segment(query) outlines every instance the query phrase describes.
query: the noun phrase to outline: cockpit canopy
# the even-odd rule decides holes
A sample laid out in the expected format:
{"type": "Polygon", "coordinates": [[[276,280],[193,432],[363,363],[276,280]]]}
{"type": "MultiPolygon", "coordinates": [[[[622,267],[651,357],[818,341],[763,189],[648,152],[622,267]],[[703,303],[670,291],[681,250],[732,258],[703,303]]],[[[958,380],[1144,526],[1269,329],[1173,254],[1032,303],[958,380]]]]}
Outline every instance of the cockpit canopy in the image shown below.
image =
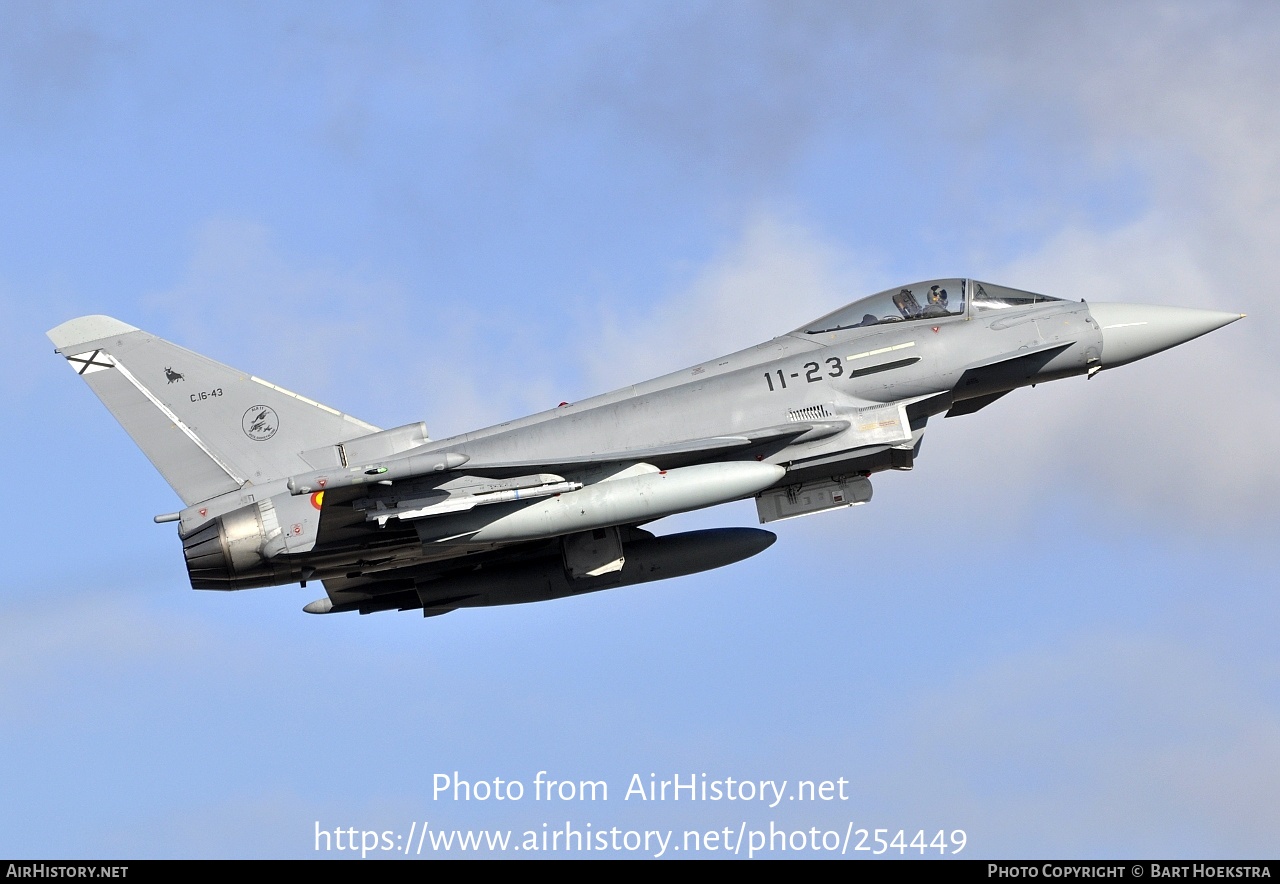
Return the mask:
{"type": "Polygon", "coordinates": [[[1018,307],[1061,299],[968,279],[953,278],[932,280],[890,289],[862,299],[818,319],[798,331],[813,335],[884,324],[966,315],[966,303],[973,312],[1018,307]]]}

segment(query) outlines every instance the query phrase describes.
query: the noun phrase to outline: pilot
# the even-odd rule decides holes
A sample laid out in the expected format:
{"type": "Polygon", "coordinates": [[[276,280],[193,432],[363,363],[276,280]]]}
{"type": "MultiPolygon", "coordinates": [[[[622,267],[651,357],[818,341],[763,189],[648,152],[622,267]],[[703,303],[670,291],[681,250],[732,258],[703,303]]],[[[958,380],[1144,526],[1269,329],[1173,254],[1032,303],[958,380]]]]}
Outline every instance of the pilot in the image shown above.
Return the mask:
{"type": "Polygon", "coordinates": [[[935,317],[948,315],[948,292],[937,284],[931,286],[927,295],[927,305],[924,311],[923,315],[927,317],[935,317]]]}

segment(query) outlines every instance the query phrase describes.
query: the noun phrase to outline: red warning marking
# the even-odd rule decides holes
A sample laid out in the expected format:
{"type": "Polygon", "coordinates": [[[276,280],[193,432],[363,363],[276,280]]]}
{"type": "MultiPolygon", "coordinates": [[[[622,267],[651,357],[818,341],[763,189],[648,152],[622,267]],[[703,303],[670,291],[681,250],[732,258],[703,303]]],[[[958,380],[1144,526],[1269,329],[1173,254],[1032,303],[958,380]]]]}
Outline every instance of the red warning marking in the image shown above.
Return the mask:
{"type": "Polygon", "coordinates": [[[324,492],[321,491],[313,493],[310,497],[311,504],[315,509],[320,510],[323,504],[324,492]]]}
{"type": "Polygon", "coordinates": [[[200,516],[203,517],[207,515],[207,508],[200,508],[198,512],[199,512],[200,516]]]}
{"type": "Polygon", "coordinates": [[[300,523],[296,523],[291,526],[290,532],[294,536],[300,536],[302,533],[302,526],[300,523]]]}
{"type": "Polygon", "coordinates": [[[322,488],[327,487],[327,478],[324,477],[317,479],[317,485],[322,488]]]}
{"type": "Polygon", "coordinates": [[[933,326],[932,329],[933,332],[936,333],[940,330],[938,326],[933,326]]]}

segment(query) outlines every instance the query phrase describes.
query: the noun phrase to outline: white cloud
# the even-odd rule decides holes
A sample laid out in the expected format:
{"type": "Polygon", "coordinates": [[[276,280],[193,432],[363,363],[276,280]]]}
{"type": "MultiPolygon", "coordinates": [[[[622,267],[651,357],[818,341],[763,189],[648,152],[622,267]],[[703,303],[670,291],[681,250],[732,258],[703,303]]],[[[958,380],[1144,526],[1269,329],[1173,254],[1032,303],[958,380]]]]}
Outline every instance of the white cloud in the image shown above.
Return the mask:
{"type": "Polygon", "coordinates": [[[481,315],[478,311],[452,302],[444,312],[430,301],[414,297],[398,279],[370,278],[315,256],[288,254],[268,227],[252,221],[219,219],[207,221],[195,234],[190,262],[182,279],[171,288],[148,295],[143,302],[160,320],[166,338],[385,427],[425,419],[433,436],[463,431],[555,404],[548,380],[551,366],[537,359],[539,335],[503,336],[501,361],[520,370],[487,373],[477,380],[474,366],[495,359],[494,328],[515,328],[520,322],[508,316],[481,315]]]}
{"type": "MultiPolygon", "coordinates": [[[[1183,348],[1099,377],[1088,397],[1077,389],[1028,443],[1088,472],[1099,494],[1119,498],[1130,512],[1200,524],[1240,527],[1271,511],[1280,487],[1280,470],[1268,444],[1280,430],[1280,363],[1271,353],[1269,330],[1280,320],[1280,310],[1270,282],[1280,271],[1280,108],[1274,100],[1280,76],[1273,66],[1256,64],[1280,42],[1280,20],[1269,8],[1250,5],[1145,5],[1083,9],[1067,6],[1041,17],[998,16],[996,44],[1007,51],[985,53],[982,68],[999,83],[998,93],[1018,103],[1050,95],[1066,99],[1085,121],[1076,136],[1100,163],[1121,154],[1144,178],[1150,201],[1139,218],[1117,229],[1091,228],[1071,220],[1042,244],[1005,262],[998,272],[1022,284],[1069,297],[1194,306],[1249,313],[1248,319],[1183,348]],[[1054,40],[1033,40],[1050,32],[1054,40]]],[[[1012,401],[999,420],[1011,421],[1012,401]]]]}
{"type": "MultiPolygon", "coordinates": [[[[1225,291],[1216,281],[1214,264],[1196,254],[1206,244],[1192,232],[1173,230],[1152,216],[1114,232],[1069,230],[1009,266],[1010,278],[1029,279],[1046,291],[1098,300],[1161,303],[1248,312],[1248,319],[1149,360],[1103,373],[1088,384],[1070,383],[1050,413],[1040,411],[1028,445],[1072,465],[1096,484],[1097,493],[1119,499],[1124,509],[1147,515],[1183,512],[1178,520],[1234,523],[1233,512],[1250,519],[1268,510],[1280,486],[1280,468],[1264,441],[1280,433],[1280,364],[1268,356],[1258,332],[1278,313],[1260,289],[1225,291]]],[[[996,432],[1030,396],[1022,393],[994,418],[996,432]]]]}
{"type": "Polygon", "coordinates": [[[583,331],[592,341],[582,354],[590,377],[601,390],[633,383],[771,339],[870,291],[867,278],[854,256],[799,224],[761,212],[745,224],[739,238],[726,246],[702,267],[690,272],[687,283],[650,304],[624,311],[606,312],[595,329],[583,331]]]}
{"type": "MultiPolygon", "coordinates": [[[[1280,110],[1275,100],[1280,71],[1259,62],[1280,40],[1280,16],[1254,5],[1066,7],[1030,16],[1023,5],[996,3],[957,18],[957,32],[982,31],[984,40],[950,42],[941,57],[963,64],[964,77],[934,83],[940,95],[952,95],[979,122],[988,117],[1041,136],[1047,161],[1073,152],[1101,171],[1121,169],[1145,201],[1125,224],[1062,216],[1039,241],[982,262],[973,274],[1065,297],[1184,305],[1248,313],[1248,319],[1169,353],[1097,377],[1019,392],[978,415],[932,427],[924,457],[937,457],[940,444],[968,464],[975,451],[1001,450],[1000,464],[952,472],[945,480],[957,498],[971,500],[995,483],[1004,485],[1016,506],[1042,498],[1044,482],[1083,497],[1098,515],[1149,520],[1207,530],[1252,530],[1280,494],[1280,469],[1269,444],[1280,432],[1280,362],[1272,356],[1269,329],[1280,322],[1280,307],[1271,281],[1280,275],[1280,110]]],[[[612,316],[584,359],[603,387],[627,383],[771,337],[804,319],[878,288],[853,250],[799,224],[761,215],[677,291],[644,308],[612,316]]],[[[993,133],[977,128],[973,140],[954,142],[961,167],[993,133]]],[[[861,40],[901,25],[891,20],[859,24],[861,40]]],[[[819,26],[824,16],[810,12],[796,28],[819,26]]]]}
{"type": "Polygon", "coordinates": [[[184,277],[172,288],[145,296],[144,304],[165,320],[177,342],[195,349],[208,349],[214,358],[252,360],[247,369],[259,374],[292,375],[286,386],[301,377],[311,390],[332,385],[334,377],[357,370],[361,359],[375,351],[382,330],[403,327],[404,295],[393,283],[367,280],[318,260],[285,255],[272,231],[260,223],[240,220],[214,219],[205,222],[195,233],[191,258],[184,277]]]}
{"type": "MultiPolygon", "coordinates": [[[[934,419],[923,458],[948,458],[965,469],[932,471],[942,495],[968,501],[998,486],[1007,504],[1016,507],[1042,501],[1046,483],[1062,494],[1084,495],[1102,516],[1235,528],[1265,512],[1280,489],[1280,466],[1260,441],[1280,432],[1276,368],[1239,323],[1146,362],[1107,372],[1088,382],[1080,378],[1018,392],[982,413],[957,420],[934,419]],[[979,453],[1000,452],[995,462],[979,453]]],[[[768,339],[820,314],[881,287],[857,256],[797,224],[758,214],[734,241],[693,274],[684,286],[651,304],[623,313],[606,313],[596,333],[579,336],[591,344],[580,352],[595,391],[618,387],[768,339]]],[[[1118,230],[1100,231],[1072,226],[991,276],[1069,298],[1153,302],[1253,310],[1266,295],[1256,290],[1237,299],[1213,286],[1213,271],[1185,244],[1185,235],[1150,216],[1118,230]]]]}
{"type": "Polygon", "coordinates": [[[1055,648],[1009,656],[947,685],[943,690],[922,700],[903,725],[912,735],[908,754],[916,760],[915,775],[932,781],[936,809],[981,820],[989,853],[1127,854],[1229,856],[1264,852],[1280,819],[1274,796],[1280,787],[1280,763],[1273,749],[1280,739],[1280,718],[1258,687],[1197,650],[1175,642],[1137,635],[1083,637],[1055,648]]]}

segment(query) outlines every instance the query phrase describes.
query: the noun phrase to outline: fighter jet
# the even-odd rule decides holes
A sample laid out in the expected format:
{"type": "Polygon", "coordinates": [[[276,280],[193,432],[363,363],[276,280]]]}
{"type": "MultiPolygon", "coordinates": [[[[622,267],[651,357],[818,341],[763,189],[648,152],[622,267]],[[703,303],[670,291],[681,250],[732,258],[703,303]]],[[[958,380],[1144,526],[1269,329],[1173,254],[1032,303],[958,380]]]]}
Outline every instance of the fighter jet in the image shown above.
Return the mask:
{"type": "Polygon", "coordinates": [[[643,526],[669,515],[754,497],[761,524],[868,503],[873,473],[913,468],[929,418],[974,413],[1020,387],[1112,369],[1189,341],[1241,318],[1241,314],[1162,306],[1078,302],[956,277],[900,286],[866,297],[770,341],[629,387],[451,438],[432,441],[423,422],[384,430],[296,393],[233,369],[104,315],[74,318],[47,333],[59,352],[110,410],[186,505],[154,521],[177,523],[192,588],[224,591],[321,580],[327,596],[304,606],[308,613],[420,610],[429,617],[461,608],[540,601],[682,576],[738,562],[766,550],[777,537],[762,528],[730,527],[657,536],[643,526]]]}

